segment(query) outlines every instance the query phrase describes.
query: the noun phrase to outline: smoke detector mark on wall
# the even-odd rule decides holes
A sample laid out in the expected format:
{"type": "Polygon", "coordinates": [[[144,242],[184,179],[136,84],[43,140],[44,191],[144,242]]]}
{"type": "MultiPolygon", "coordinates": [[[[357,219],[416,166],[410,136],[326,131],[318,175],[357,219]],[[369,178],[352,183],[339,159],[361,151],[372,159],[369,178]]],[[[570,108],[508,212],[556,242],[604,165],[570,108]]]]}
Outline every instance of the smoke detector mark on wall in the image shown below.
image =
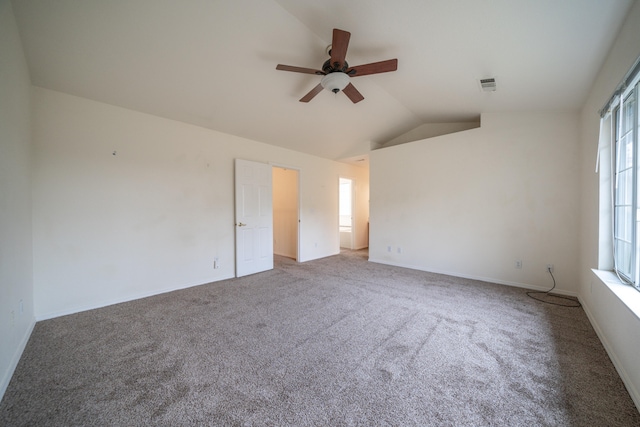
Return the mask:
{"type": "Polygon", "coordinates": [[[497,91],[496,90],[496,79],[494,78],[485,78],[483,79],[479,79],[479,83],[482,91],[489,92],[497,91]]]}

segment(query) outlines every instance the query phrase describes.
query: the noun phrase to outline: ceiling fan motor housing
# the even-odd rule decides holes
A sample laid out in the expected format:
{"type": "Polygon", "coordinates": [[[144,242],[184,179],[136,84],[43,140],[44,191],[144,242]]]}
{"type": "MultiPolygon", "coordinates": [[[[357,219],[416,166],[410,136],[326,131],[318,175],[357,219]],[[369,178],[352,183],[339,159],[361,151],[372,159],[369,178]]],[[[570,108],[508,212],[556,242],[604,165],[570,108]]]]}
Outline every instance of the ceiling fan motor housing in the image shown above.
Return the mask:
{"type": "Polygon", "coordinates": [[[325,61],[322,67],[322,71],[327,74],[329,74],[335,72],[345,72],[348,68],[348,64],[345,60],[341,67],[340,68],[340,63],[337,62],[333,64],[331,64],[331,60],[330,59],[325,61]]]}

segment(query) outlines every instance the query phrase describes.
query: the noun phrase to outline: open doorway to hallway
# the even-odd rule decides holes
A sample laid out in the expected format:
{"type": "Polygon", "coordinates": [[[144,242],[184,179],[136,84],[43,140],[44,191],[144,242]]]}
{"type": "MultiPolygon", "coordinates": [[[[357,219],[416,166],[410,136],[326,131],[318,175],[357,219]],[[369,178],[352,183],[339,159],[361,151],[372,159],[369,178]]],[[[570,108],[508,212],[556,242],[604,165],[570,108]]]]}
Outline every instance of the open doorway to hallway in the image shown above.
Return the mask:
{"type": "Polygon", "coordinates": [[[299,172],[298,170],[274,166],[272,175],[273,183],[273,224],[274,254],[279,255],[298,260],[299,256],[299,172]]]}
{"type": "Polygon", "coordinates": [[[354,225],[354,182],[352,179],[340,177],[339,180],[339,222],[340,244],[340,248],[353,249],[354,247],[354,225]]]}

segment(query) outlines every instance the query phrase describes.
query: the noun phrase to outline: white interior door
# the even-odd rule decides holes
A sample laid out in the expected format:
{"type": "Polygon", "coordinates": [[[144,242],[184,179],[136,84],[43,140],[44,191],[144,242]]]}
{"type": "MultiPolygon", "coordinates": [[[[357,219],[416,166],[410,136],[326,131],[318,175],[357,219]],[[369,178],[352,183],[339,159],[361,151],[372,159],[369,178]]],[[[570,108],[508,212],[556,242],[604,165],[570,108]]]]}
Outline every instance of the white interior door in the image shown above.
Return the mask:
{"type": "Polygon", "coordinates": [[[239,277],[267,270],[273,269],[273,219],[272,196],[272,169],[271,165],[239,159],[235,159],[235,209],[236,221],[235,225],[236,233],[236,276],[239,277]]]}

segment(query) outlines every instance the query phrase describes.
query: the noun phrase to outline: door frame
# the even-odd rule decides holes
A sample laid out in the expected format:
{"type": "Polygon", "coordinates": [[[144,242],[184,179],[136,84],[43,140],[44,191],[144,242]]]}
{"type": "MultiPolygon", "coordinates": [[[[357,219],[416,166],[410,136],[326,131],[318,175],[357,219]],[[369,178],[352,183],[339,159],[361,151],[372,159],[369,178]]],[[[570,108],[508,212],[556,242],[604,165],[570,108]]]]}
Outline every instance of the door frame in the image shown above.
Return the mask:
{"type": "MultiPolygon", "coordinates": [[[[338,180],[338,223],[340,218],[340,188],[341,184],[339,180],[344,179],[351,181],[351,192],[350,196],[351,210],[351,230],[350,245],[349,249],[355,249],[356,217],[356,187],[357,179],[350,176],[343,175],[339,175],[338,180]]],[[[340,227],[338,227],[338,238],[340,242],[340,227]]]]}
{"type": "Polygon", "coordinates": [[[295,167],[280,163],[274,162],[267,163],[273,167],[290,170],[295,170],[297,173],[297,229],[296,254],[296,262],[300,262],[300,255],[301,233],[301,196],[302,192],[301,189],[301,175],[302,173],[300,167],[295,167]]]}

